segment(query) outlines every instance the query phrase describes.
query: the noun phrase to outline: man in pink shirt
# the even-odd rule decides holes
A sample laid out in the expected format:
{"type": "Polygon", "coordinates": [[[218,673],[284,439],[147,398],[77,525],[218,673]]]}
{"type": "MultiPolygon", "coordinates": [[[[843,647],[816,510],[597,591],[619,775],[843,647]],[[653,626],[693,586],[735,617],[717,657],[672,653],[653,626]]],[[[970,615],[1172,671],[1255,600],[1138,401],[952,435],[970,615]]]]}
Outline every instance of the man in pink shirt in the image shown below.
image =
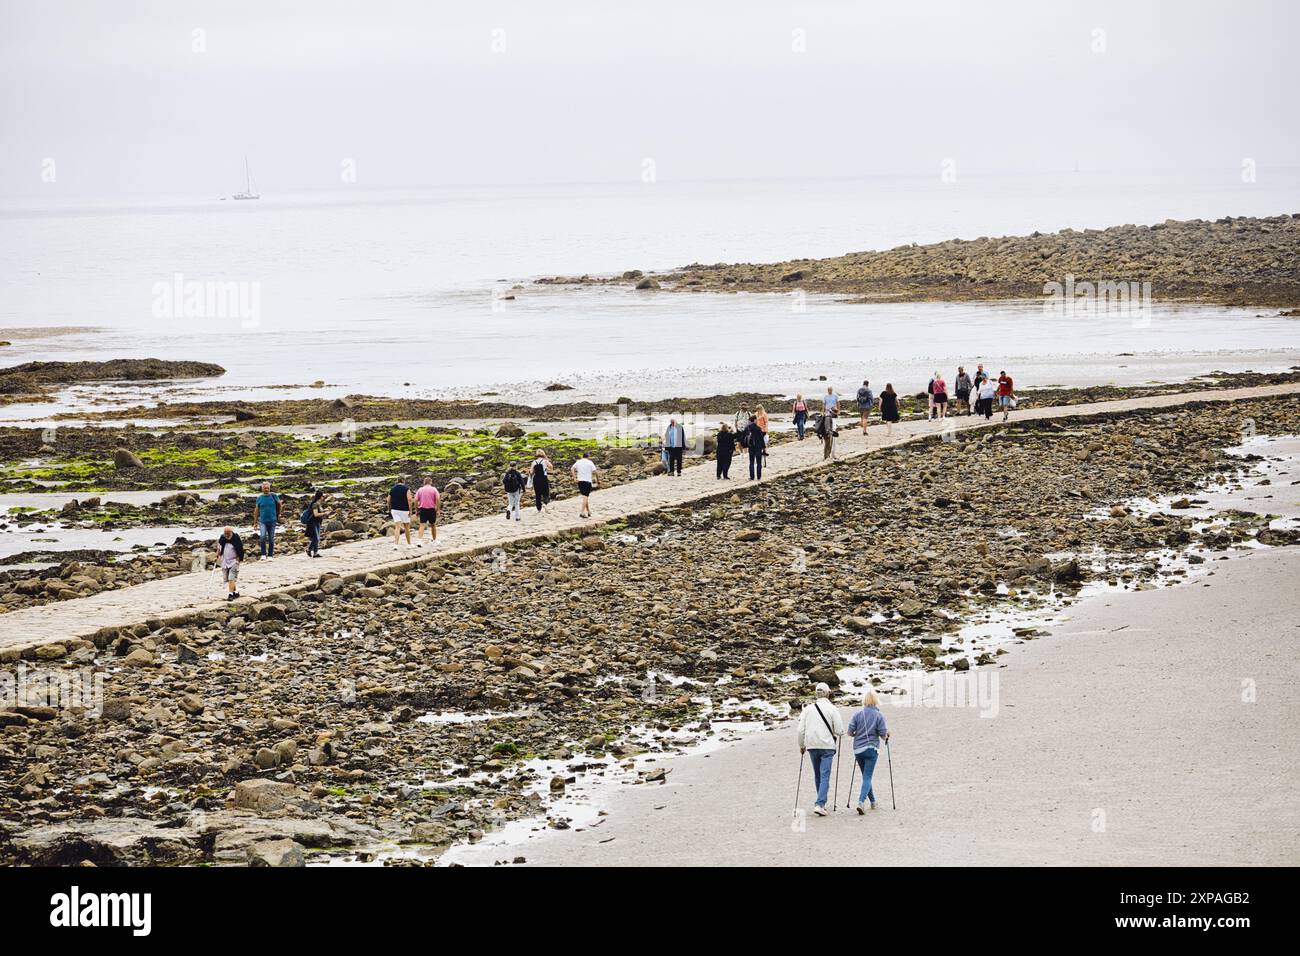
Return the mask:
{"type": "Polygon", "coordinates": [[[422,547],[423,534],[426,526],[431,530],[431,544],[437,545],[437,531],[436,524],[440,495],[437,489],[433,486],[431,477],[425,477],[423,484],[415,493],[416,504],[418,511],[419,526],[417,536],[417,546],[422,547]]]}

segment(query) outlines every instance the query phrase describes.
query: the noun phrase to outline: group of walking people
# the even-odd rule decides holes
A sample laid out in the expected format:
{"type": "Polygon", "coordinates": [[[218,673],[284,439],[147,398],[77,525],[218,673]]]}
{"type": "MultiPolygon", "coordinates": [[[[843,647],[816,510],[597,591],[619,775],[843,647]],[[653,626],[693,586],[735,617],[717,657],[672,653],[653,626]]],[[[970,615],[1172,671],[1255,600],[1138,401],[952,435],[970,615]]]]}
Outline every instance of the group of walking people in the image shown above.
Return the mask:
{"type": "MultiPolygon", "coordinates": [[[[927,420],[943,420],[952,404],[959,414],[982,414],[991,420],[996,404],[1006,421],[1016,404],[1013,379],[1004,370],[994,380],[980,363],[972,376],[960,365],[953,383],[954,402],[949,398],[949,384],[937,370],[927,385],[927,420]]],[[[383,500],[390,517],[394,547],[400,548],[403,537],[407,546],[423,547],[426,530],[431,546],[438,546],[437,525],[442,495],[427,476],[417,488],[403,478],[396,479],[383,500]],[[410,531],[413,523],[417,529],[414,542],[410,531]]],[[[770,450],[770,420],[765,406],[742,404],[730,423],[721,422],[716,437],[716,479],[727,480],[738,448],[747,452],[749,480],[760,481],[770,450]]],[[[539,514],[551,505],[554,464],[545,450],[539,450],[526,468],[511,462],[501,479],[506,499],[505,520],[522,522],[524,493],[532,489],[534,506],[539,514]]],[[[818,413],[800,392],[795,395],[791,407],[797,440],[805,440],[812,418],[812,433],[822,440],[824,460],[834,458],[841,402],[832,385],[827,387],[818,413]]],[[[270,482],[263,482],[253,508],[253,521],[259,543],[259,560],[274,560],[277,528],[281,520],[282,496],[272,493],[270,482]]],[[[899,396],[890,382],[877,394],[866,379],[853,397],[863,435],[868,434],[871,413],[877,408],[889,435],[900,420],[899,396]]],[[[230,601],[239,596],[237,586],[239,566],[245,559],[244,543],[229,525],[216,542],[216,562],[222,570],[230,601]]],[[[307,537],[307,556],[320,558],[322,524],[331,515],[327,492],[317,489],[299,517],[307,537]]],[[[688,441],[684,417],[672,416],[664,433],[661,453],[665,474],[680,477],[688,441]]],[[[585,451],[570,467],[580,498],[579,517],[591,518],[590,500],[600,469],[585,451]]]]}
{"type": "Polygon", "coordinates": [[[1013,379],[1003,369],[995,381],[980,363],[973,376],[959,365],[953,385],[955,400],[950,400],[949,385],[940,372],[936,370],[927,387],[927,418],[931,420],[941,420],[947,417],[949,405],[954,406],[953,414],[982,415],[987,419],[992,419],[995,402],[1003,414],[1003,421],[1008,420],[1010,411],[1016,407],[1013,379]]]}
{"type": "MultiPolygon", "coordinates": [[[[874,770],[882,742],[887,746],[890,735],[875,692],[869,688],[863,695],[861,708],[854,713],[846,726],[838,707],[830,700],[830,688],[825,682],[815,685],[815,699],[802,709],[797,727],[797,738],[801,756],[800,787],[802,775],[802,755],[807,754],[812,767],[815,790],[813,813],[819,816],[827,816],[831,776],[840,753],[842,740],[846,735],[851,738],[854,772],[861,774],[861,784],[856,805],[858,814],[877,809],[877,801],[872,782],[874,770]]],[[[852,772],[850,782],[850,802],[852,802],[852,772]]]]}

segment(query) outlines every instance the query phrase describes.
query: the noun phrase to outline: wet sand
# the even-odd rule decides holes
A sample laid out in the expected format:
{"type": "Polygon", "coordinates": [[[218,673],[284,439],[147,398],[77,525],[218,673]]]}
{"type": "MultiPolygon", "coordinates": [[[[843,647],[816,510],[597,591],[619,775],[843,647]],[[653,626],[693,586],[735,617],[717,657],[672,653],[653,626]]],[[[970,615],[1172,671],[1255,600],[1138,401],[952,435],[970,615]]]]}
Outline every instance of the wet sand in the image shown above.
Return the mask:
{"type": "MultiPolygon", "coordinates": [[[[892,751],[898,810],[890,810],[889,774],[883,753],[873,781],[882,808],[863,817],[846,809],[850,763],[840,771],[839,809],[826,819],[807,816],[803,832],[791,828],[798,755],[792,727],[759,734],[717,752],[672,760],[668,783],[626,786],[612,795],[604,822],[582,831],[546,831],[521,845],[461,847],[453,853],[457,863],[486,864],[523,855],[529,864],[608,865],[1295,865],[1300,862],[1300,772],[1294,760],[1294,742],[1300,730],[1297,594],[1300,554],[1294,549],[1266,549],[1207,563],[1205,572],[1179,587],[1099,596],[1082,602],[1050,635],[1012,648],[1002,667],[978,669],[958,680],[997,673],[997,716],[982,717],[980,708],[899,707],[887,696],[881,706],[894,734],[892,751]]],[[[1270,489],[1252,489],[1250,507],[1292,517],[1300,513],[1300,485],[1278,482],[1270,489]]],[[[812,776],[805,763],[800,807],[811,810],[812,776]]]]}

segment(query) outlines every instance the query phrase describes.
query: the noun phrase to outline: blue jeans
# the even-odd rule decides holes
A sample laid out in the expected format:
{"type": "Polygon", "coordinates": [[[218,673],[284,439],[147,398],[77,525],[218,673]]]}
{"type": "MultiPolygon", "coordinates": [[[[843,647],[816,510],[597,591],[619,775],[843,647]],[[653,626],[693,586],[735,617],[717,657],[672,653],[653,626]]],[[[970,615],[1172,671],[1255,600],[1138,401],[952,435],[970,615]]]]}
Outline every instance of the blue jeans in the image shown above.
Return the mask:
{"type": "Polygon", "coordinates": [[[868,801],[874,805],[876,801],[871,783],[874,769],[878,756],[878,749],[874,747],[869,747],[862,752],[854,754],[862,779],[859,802],[868,801]]]}
{"type": "Polygon", "coordinates": [[[760,445],[759,447],[749,447],[749,476],[751,480],[760,479],[762,475],[763,457],[764,448],[760,445]]]}
{"type": "Polygon", "coordinates": [[[802,440],[805,436],[807,417],[807,411],[801,411],[794,414],[794,422],[799,440],[802,440]]]}
{"type": "Polygon", "coordinates": [[[809,748],[807,752],[811,761],[812,765],[817,794],[815,805],[825,807],[827,801],[833,760],[835,752],[833,749],[809,748]]]}
{"type": "Polygon", "coordinates": [[[259,550],[261,555],[266,556],[273,556],[274,551],[275,529],[276,525],[275,522],[268,522],[262,521],[259,526],[260,527],[259,536],[259,550]]]}
{"type": "Polygon", "coordinates": [[[321,541],[321,524],[318,522],[314,522],[306,526],[309,542],[307,550],[309,554],[319,553],[321,541]]]}

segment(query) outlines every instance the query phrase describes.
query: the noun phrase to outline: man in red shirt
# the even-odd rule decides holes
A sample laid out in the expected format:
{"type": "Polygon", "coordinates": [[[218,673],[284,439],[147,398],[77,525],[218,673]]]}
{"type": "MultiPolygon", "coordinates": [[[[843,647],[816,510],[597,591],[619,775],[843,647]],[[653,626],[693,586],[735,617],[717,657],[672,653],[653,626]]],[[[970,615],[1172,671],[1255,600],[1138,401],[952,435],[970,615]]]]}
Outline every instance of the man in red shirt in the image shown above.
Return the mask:
{"type": "Polygon", "coordinates": [[[1003,422],[1008,419],[1014,396],[1012,379],[1004,370],[999,373],[997,391],[1000,406],[1003,411],[1003,422]]]}

